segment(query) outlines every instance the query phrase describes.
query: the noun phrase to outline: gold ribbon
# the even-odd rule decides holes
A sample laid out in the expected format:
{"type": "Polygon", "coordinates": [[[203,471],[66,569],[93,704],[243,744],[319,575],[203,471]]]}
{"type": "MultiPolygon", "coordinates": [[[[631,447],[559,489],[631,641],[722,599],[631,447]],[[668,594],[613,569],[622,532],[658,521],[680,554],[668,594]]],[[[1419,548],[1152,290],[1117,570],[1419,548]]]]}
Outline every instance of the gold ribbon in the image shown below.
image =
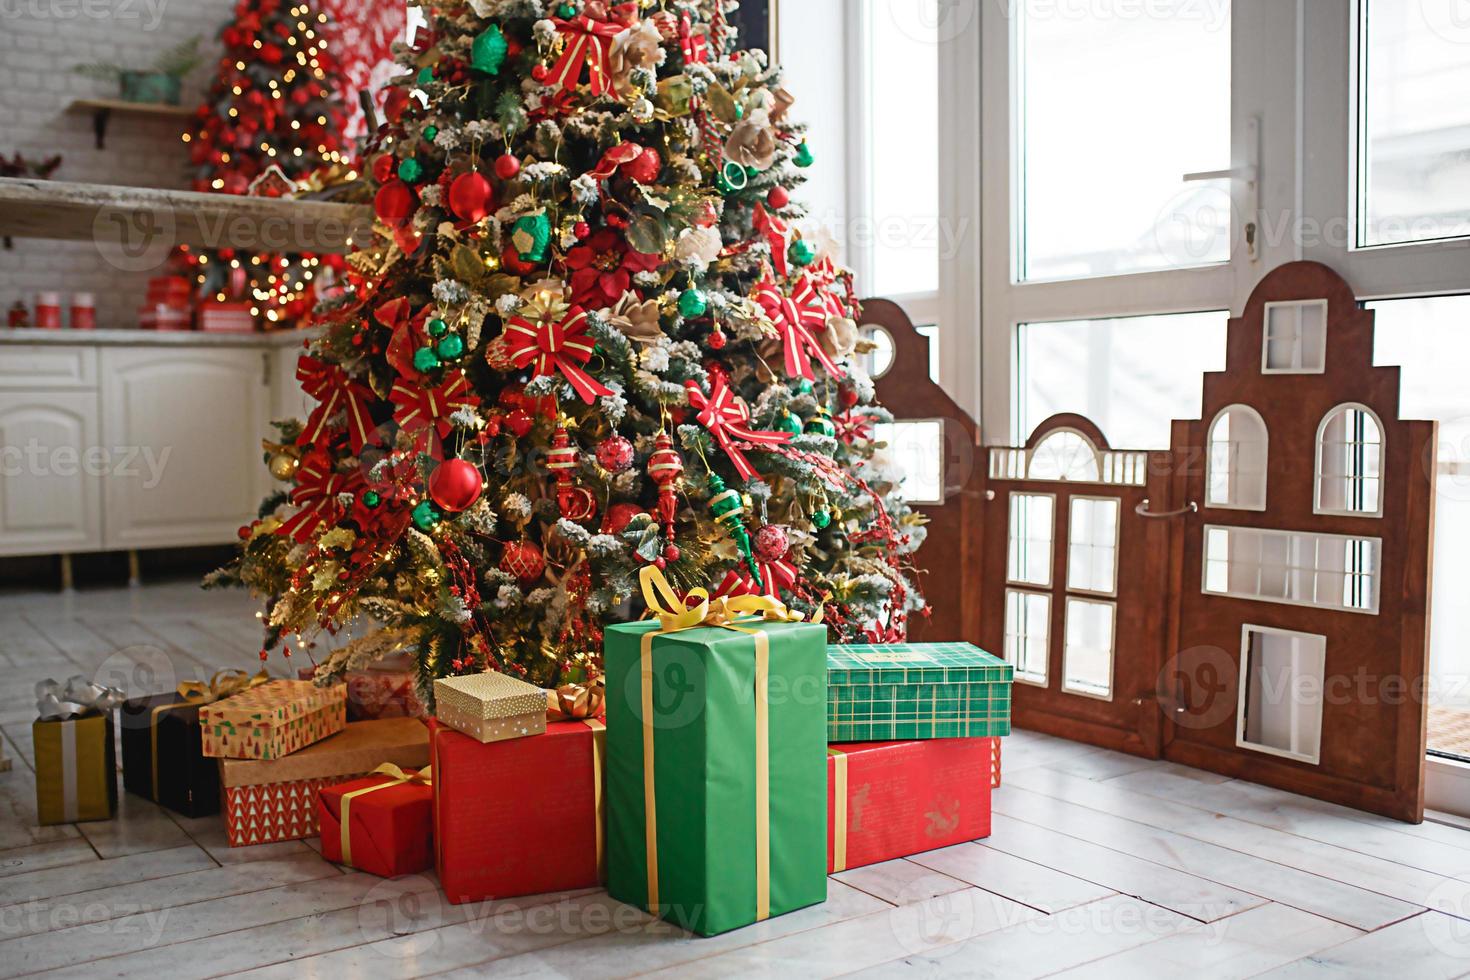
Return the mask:
{"type": "Polygon", "coordinates": [[[546,691],[547,704],[546,721],[552,722],[585,720],[601,716],[604,710],[605,688],[603,679],[599,678],[586,684],[568,683],[546,691]]]}
{"type": "Polygon", "coordinates": [[[413,773],[406,772],[393,763],[384,763],[376,768],[370,775],[385,775],[390,777],[388,781],[342,794],[339,818],[342,863],[348,865],[352,864],[349,813],[352,800],[365,794],[386,788],[411,783],[415,783],[432,786],[432,767],[413,773]]]}
{"type": "Polygon", "coordinates": [[[243,691],[266,683],[271,678],[263,667],[256,675],[248,675],[244,670],[224,669],[216,672],[208,682],[191,680],[180,683],[175,691],[183,700],[158,706],[151,710],[150,721],[152,787],[153,801],[159,802],[159,782],[158,731],[159,716],[162,712],[181,706],[202,705],[225,699],[243,691]]]}
{"type": "Polygon", "coordinates": [[[829,746],[828,754],[833,760],[833,782],[834,792],[833,821],[833,873],[847,870],[847,842],[848,762],[846,754],[837,748],[829,746]]]}
{"type": "MultiPolygon", "coordinates": [[[[768,702],[769,636],[744,624],[766,621],[802,622],[805,618],[776,599],[762,595],[711,598],[707,589],[695,588],[681,600],[658,568],[649,564],[640,571],[640,584],[645,604],[661,625],[640,637],[640,662],[645,821],[646,867],[649,911],[658,915],[658,870],[656,802],[654,771],[653,640],[658,636],[700,627],[731,629],[751,635],[755,644],[755,686],[756,850],[757,922],[770,917],[769,776],[769,707],[768,702]]],[[[820,609],[809,621],[820,622],[820,609]]]]}
{"type": "Polygon", "coordinates": [[[605,725],[600,719],[589,718],[582,721],[593,733],[592,745],[594,777],[594,808],[596,855],[599,881],[605,884],[607,879],[606,874],[604,833],[605,821],[604,787],[605,759],[605,725]]]}

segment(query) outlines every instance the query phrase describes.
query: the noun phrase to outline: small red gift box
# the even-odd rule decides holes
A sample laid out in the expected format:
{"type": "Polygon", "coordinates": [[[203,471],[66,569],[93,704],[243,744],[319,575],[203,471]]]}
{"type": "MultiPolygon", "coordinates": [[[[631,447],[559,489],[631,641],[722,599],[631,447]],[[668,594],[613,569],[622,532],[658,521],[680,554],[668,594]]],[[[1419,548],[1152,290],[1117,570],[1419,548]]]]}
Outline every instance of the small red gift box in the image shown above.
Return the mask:
{"type": "Polygon", "coordinates": [[[256,326],[251,303],[247,302],[219,301],[207,301],[200,304],[198,311],[199,330],[209,332],[244,333],[253,332],[256,326]]]}
{"type": "Polygon", "coordinates": [[[597,720],[548,723],[545,734],[484,743],[431,720],[435,864],[445,896],[452,904],[597,886],[603,881],[603,811],[604,725],[597,720]]]}
{"type": "Polygon", "coordinates": [[[322,788],[317,795],[317,811],[323,858],[386,878],[428,870],[434,864],[431,843],[433,816],[430,770],[405,772],[389,762],[367,777],[322,788]]]}
{"type": "MultiPolygon", "coordinates": [[[[376,666],[364,669],[347,671],[342,678],[346,686],[346,709],[348,722],[404,717],[427,719],[430,714],[419,699],[415,690],[415,679],[412,669],[397,669],[376,666]]],[[[313,680],[317,667],[299,668],[298,677],[303,680],[313,680]]]]}
{"type": "Polygon", "coordinates": [[[828,870],[833,873],[990,836],[991,825],[992,737],[835,744],[828,748],[828,870]]]}

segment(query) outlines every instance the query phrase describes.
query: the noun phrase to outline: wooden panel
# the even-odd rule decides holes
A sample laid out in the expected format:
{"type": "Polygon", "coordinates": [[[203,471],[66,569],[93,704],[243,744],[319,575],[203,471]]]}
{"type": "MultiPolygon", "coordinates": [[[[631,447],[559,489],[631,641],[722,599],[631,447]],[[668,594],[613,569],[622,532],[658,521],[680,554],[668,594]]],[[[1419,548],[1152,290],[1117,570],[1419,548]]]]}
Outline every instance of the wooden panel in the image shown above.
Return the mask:
{"type": "Polygon", "coordinates": [[[97,394],[89,391],[58,391],[33,393],[0,392],[0,554],[14,555],[95,550],[101,546],[100,501],[102,475],[111,467],[110,453],[98,444],[97,394]]]}
{"type": "Polygon", "coordinates": [[[96,350],[85,346],[72,347],[49,343],[43,344],[27,344],[4,345],[0,357],[0,390],[46,390],[95,388],[97,381],[96,350]]]}

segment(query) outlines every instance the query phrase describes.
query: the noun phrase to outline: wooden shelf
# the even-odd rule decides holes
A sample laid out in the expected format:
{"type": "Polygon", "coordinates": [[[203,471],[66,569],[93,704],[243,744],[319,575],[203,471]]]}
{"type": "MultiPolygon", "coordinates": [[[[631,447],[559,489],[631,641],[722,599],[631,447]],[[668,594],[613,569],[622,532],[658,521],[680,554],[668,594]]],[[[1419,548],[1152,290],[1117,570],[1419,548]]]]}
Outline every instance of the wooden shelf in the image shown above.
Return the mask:
{"type": "Polygon", "coordinates": [[[193,116],[194,110],[182,106],[154,103],[132,102],[120,99],[78,99],[68,104],[67,111],[88,113],[92,114],[96,148],[104,149],[106,131],[111,115],[115,112],[147,118],[182,119],[193,116]]]}
{"type": "Polygon", "coordinates": [[[371,206],[18,178],[0,178],[0,236],[95,241],[106,260],[143,270],[156,268],[175,244],[196,247],[232,247],[250,251],[281,253],[344,253],[350,250],[349,240],[365,240],[372,230],[371,206]]]}

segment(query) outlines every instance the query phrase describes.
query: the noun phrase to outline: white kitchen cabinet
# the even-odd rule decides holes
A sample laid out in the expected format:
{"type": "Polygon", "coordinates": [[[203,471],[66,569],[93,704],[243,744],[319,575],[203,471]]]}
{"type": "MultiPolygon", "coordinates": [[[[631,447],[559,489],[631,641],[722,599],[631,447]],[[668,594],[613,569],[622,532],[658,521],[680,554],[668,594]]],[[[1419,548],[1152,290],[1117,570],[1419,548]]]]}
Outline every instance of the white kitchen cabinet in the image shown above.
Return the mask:
{"type": "Polygon", "coordinates": [[[246,348],[169,350],[104,348],[101,353],[103,443],[132,451],[138,464],[131,473],[112,473],[104,483],[104,546],[109,549],[179,546],[232,540],[236,529],[254,514],[262,494],[259,442],[265,432],[272,366],[269,352],[246,348]]]}
{"type": "Polygon", "coordinates": [[[13,555],[61,553],[99,549],[102,545],[100,497],[102,475],[112,463],[98,438],[97,391],[77,390],[22,392],[0,390],[0,554],[13,555]]]}

